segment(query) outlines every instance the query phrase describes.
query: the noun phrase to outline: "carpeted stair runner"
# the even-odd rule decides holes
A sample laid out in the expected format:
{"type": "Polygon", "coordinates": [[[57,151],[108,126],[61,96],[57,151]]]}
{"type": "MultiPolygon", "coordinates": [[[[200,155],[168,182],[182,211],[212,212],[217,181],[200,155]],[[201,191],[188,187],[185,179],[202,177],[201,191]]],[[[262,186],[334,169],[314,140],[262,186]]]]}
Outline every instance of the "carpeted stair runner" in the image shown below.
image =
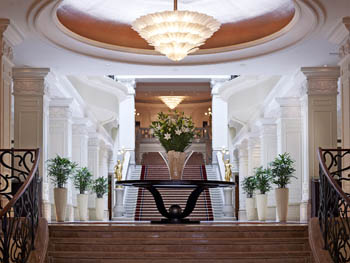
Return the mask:
{"type": "MultiPolygon", "coordinates": [[[[155,202],[151,193],[147,190],[139,188],[135,214],[135,221],[141,221],[160,220],[162,217],[157,210],[155,202]]],[[[203,191],[198,200],[195,209],[189,217],[190,220],[208,221],[212,221],[214,220],[209,190],[203,191]]],[[[193,190],[194,189],[174,189],[164,188],[159,190],[162,196],[167,209],[174,204],[179,204],[184,210],[188,197],[193,190]]],[[[169,180],[169,173],[166,165],[159,164],[153,165],[142,165],[141,180],[169,180]]],[[[205,165],[185,165],[183,179],[186,180],[207,180],[206,170],[205,165]]]]}

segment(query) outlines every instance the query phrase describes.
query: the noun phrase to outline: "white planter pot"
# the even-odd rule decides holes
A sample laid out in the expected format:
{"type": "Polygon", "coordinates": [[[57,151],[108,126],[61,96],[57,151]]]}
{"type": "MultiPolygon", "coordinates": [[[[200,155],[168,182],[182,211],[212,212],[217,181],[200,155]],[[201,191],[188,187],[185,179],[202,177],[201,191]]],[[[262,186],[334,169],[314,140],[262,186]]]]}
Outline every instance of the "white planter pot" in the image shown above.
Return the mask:
{"type": "Polygon", "coordinates": [[[265,221],[267,216],[267,195],[265,194],[259,194],[257,195],[256,196],[257,203],[258,219],[261,221],[265,221]]]}
{"type": "Polygon", "coordinates": [[[79,216],[79,220],[82,221],[87,221],[88,219],[88,195],[86,194],[78,194],[77,196],[77,200],[79,216]]]}
{"type": "Polygon", "coordinates": [[[96,203],[95,209],[96,211],[96,220],[101,221],[105,220],[104,219],[104,199],[102,198],[97,198],[95,199],[96,203]]]}
{"type": "Polygon", "coordinates": [[[276,206],[277,212],[277,221],[281,222],[285,222],[287,221],[288,209],[289,193],[289,189],[287,188],[277,188],[279,189],[275,189],[276,206]]]}
{"type": "Polygon", "coordinates": [[[56,214],[56,221],[59,222],[65,222],[67,203],[67,189],[65,188],[54,188],[54,198],[56,214]]]}
{"type": "Polygon", "coordinates": [[[250,221],[258,219],[256,217],[256,216],[255,199],[256,198],[246,198],[246,212],[247,220],[250,221]]]}

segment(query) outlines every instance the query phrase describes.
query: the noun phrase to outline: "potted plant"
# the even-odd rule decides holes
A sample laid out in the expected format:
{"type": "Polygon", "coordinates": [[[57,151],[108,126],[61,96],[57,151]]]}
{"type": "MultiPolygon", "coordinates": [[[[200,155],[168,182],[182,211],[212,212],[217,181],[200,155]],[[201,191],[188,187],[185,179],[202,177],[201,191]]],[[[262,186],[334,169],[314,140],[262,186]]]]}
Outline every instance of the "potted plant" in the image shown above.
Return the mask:
{"type": "Polygon", "coordinates": [[[259,190],[260,193],[256,195],[257,203],[258,218],[261,222],[266,220],[267,212],[267,194],[271,189],[271,170],[268,168],[264,168],[261,166],[255,169],[256,184],[256,188],[259,190]]]}
{"type": "Polygon", "coordinates": [[[96,219],[102,221],[104,218],[104,196],[108,191],[108,182],[107,178],[101,177],[100,177],[93,181],[92,188],[93,192],[96,193],[96,219]]]}
{"type": "Polygon", "coordinates": [[[276,206],[278,219],[277,220],[284,223],[287,219],[288,212],[289,190],[287,186],[290,182],[292,178],[297,178],[293,174],[295,171],[294,165],[295,161],[291,159],[289,153],[284,153],[278,155],[273,162],[270,163],[271,170],[272,182],[278,186],[275,190],[276,206]]]}
{"type": "Polygon", "coordinates": [[[88,168],[84,167],[77,170],[74,176],[73,183],[75,187],[75,188],[79,190],[79,194],[77,196],[77,202],[79,214],[79,219],[82,221],[87,221],[88,219],[88,194],[86,194],[87,190],[91,187],[92,181],[92,175],[89,171],[88,168]]]}
{"type": "Polygon", "coordinates": [[[162,112],[158,113],[158,119],[152,123],[150,127],[154,134],[159,140],[161,144],[165,149],[167,153],[167,158],[168,159],[164,158],[167,163],[171,179],[176,180],[181,179],[184,166],[190,155],[186,156],[185,150],[191,143],[196,134],[194,124],[191,117],[186,117],[183,112],[181,113],[175,110],[170,112],[170,114],[165,114],[162,112]]]}
{"type": "Polygon", "coordinates": [[[242,187],[244,191],[246,194],[246,210],[247,220],[255,220],[255,214],[256,216],[255,209],[255,204],[253,196],[256,188],[256,177],[254,176],[247,176],[249,177],[245,177],[242,182],[242,187]]]}
{"type": "Polygon", "coordinates": [[[64,222],[66,214],[67,200],[67,189],[64,187],[67,182],[69,178],[74,172],[77,164],[71,161],[67,158],[63,158],[58,155],[56,157],[48,160],[48,175],[55,186],[54,191],[54,198],[56,213],[56,220],[59,222],[64,222]]]}

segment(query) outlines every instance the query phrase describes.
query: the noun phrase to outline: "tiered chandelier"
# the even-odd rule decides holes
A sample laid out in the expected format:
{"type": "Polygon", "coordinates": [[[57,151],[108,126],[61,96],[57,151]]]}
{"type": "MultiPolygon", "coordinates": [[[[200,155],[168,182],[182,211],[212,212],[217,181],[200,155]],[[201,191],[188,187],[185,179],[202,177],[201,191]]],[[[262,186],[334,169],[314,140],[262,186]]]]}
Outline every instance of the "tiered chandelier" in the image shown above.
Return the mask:
{"type": "Polygon", "coordinates": [[[155,50],[165,55],[170,59],[174,61],[179,61],[185,58],[189,54],[198,50],[200,46],[220,28],[221,24],[216,19],[211,16],[197,12],[187,11],[177,11],[177,0],[174,0],[174,11],[166,11],[154,13],[139,17],[132,24],[132,28],[151,45],[155,47],[155,50]]]}
{"type": "Polygon", "coordinates": [[[167,105],[170,109],[175,109],[185,98],[185,96],[160,96],[159,98],[161,99],[163,103],[167,105]]]}

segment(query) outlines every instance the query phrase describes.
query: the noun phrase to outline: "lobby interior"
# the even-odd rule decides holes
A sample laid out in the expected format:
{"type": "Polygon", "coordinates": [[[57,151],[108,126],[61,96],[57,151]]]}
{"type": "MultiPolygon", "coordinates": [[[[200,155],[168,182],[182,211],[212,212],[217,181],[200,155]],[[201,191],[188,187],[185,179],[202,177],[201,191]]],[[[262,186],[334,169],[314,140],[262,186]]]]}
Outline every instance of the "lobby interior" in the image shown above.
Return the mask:
{"type": "MultiPolygon", "coordinates": [[[[324,250],[324,222],[318,212],[326,208],[318,196],[318,179],[332,167],[323,168],[318,149],[350,149],[350,2],[346,0],[222,0],[178,0],[177,8],[213,16],[222,25],[197,49],[190,49],[187,56],[176,62],[172,54],[163,55],[136,32],[132,23],[140,16],[173,9],[173,1],[56,0],[3,0],[0,4],[0,155],[0,166],[1,222],[4,227],[7,205],[14,195],[8,194],[8,169],[16,169],[13,162],[10,168],[5,165],[10,150],[40,149],[40,158],[35,158],[33,169],[37,166],[40,183],[38,195],[40,200],[36,243],[40,248],[27,259],[2,262],[165,262],[193,262],[198,257],[204,262],[349,262],[350,256],[337,260],[333,249],[324,250]],[[230,165],[233,187],[229,192],[220,187],[204,190],[190,219],[199,220],[201,224],[149,224],[162,218],[149,191],[129,186],[119,187],[116,172],[117,161],[122,162],[120,180],[167,180],[169,175],[160,153],[165,151],[150,126],[160,113],[174,108],[192,118],[197,134],[186,152],[194,152],[184,171],[183,180],[225,181],[225,159],[230,165]],[[248,217],[247,196],[242,183],[244,179],[255,174],[258,166],[268,167],[277,155],[288,152],[294,161],[294,177],[290,183],[287,221],[281,223],[276,209],[275,186],[267,194],[267,213],[265,220],[259,220],[256,206],[248,217]],[[87,167],[94,179],[102,177],[108,180],[108,193],[103,196],[102,219],[96,209],[96,195],[89,191],[87,217],[82,219],[78,205],[78,190],[70,178],[67,183],[67,205],[63,222],[57,222],[54,187],[47,168],[49,161],[58,155],[73,161],[80,167],[87,167]],[[179,99],[175,108],[167,99],[179,99]]],[[[177,198],[183,208],[187,203],[188,190],[163,191],[167,206],[177,198]]],[[[340,214],[350,216],[350,205],[347,201],[350,186],[346,180],[335,191],[346,196],[340,214]]],[[[349,251],[350,242],[347,238],[344,251],[349,251]]],[[[343,164],[350,163],[344,154],[343,164]]]]}

